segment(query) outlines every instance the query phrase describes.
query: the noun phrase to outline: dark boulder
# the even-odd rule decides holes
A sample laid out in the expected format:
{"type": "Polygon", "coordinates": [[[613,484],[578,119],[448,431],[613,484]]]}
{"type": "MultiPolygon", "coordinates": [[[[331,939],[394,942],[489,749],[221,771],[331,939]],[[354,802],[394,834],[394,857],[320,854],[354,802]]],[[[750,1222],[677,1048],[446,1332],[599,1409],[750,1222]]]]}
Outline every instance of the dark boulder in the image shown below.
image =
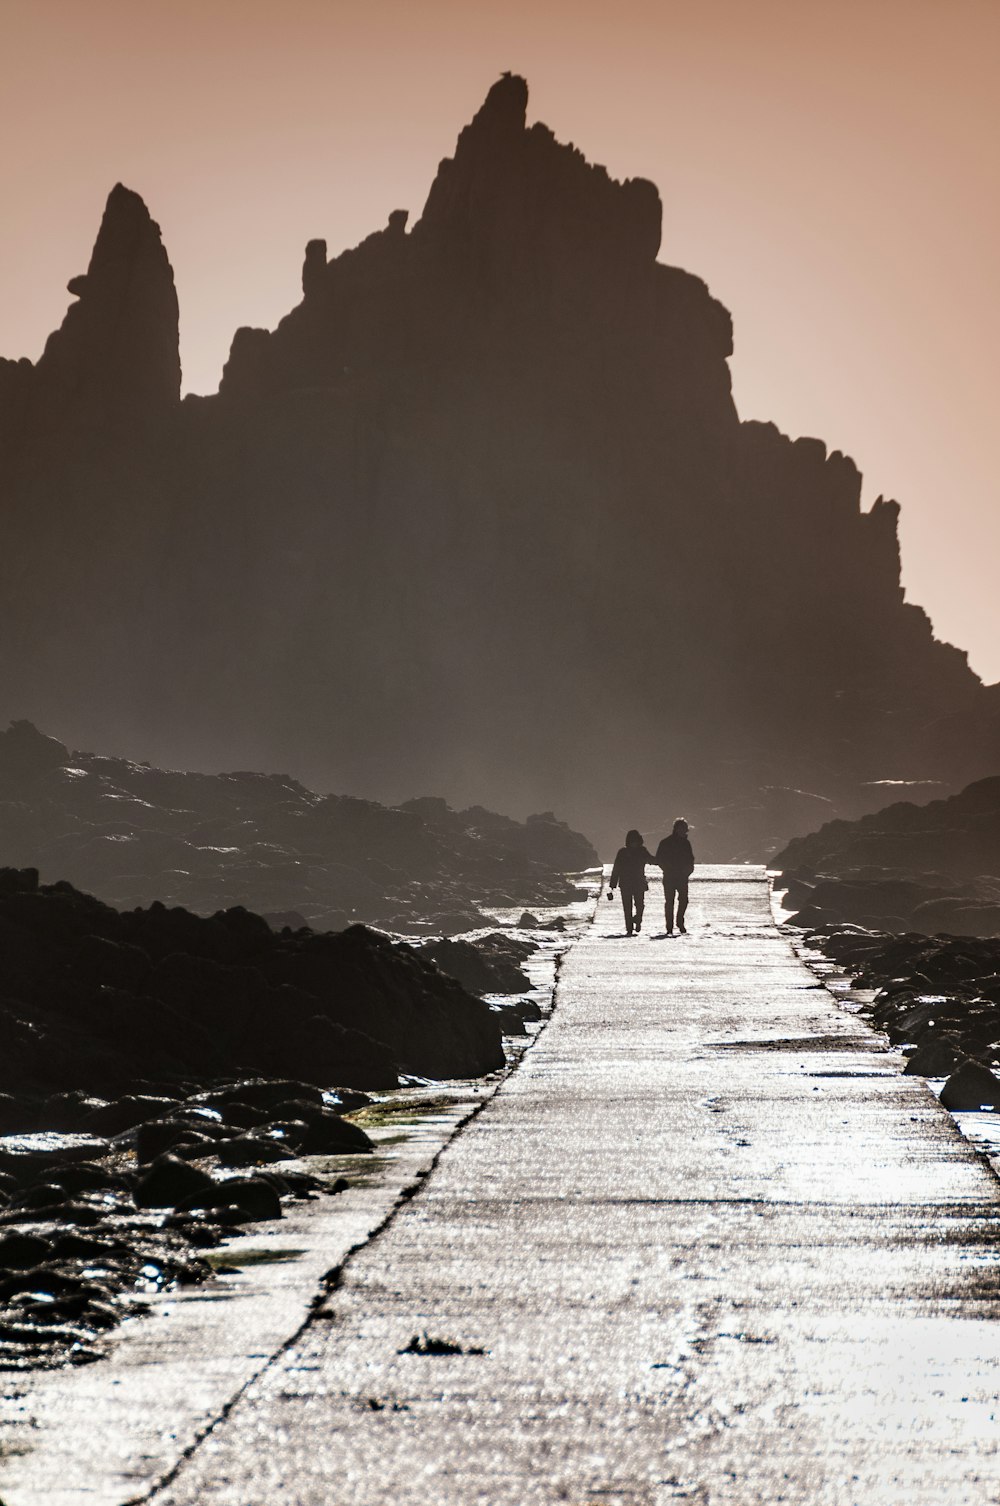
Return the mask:
{"type": "Polygon", "coordinates": [[[189,1199],[211,1190],[215,1184],[210,1176],[171,1154],[164,1154],[155,1161],[137,1183],[135,1190],[135,1202],[140,1207],[178,1207],[189,1199]]]}
{"type": "Polygon", "coordinates": [[[32,1268],[47,1258],[50,1248],[50,1242],[42,1236],[14,1230],[8,1233],[0,1234],[0,1270],[20,1270],[32,1268]]]}
{"type": "Polygon", "coordinates": [[[985,1109],[1000,1110],[1000,1079],[983,1066],[970,1062],[965,1062],[947,1078],[940,1095],[940,1100],[945,1107],[953,1111],[965,1111],[985,1109]]]}
{"type": "Polygon", "coordinates": [[[909,1056],[904,1070],[906,1074],[928,1077],[947,1077],[955,1069],[957,1064],[964,1062],[969,1054],[957,1037],[950,1035],[942,1035],[921,1045],[909,1056]]]}
{"type": "Polygon", "coordinates": [[[301,1154],[322,1154],[364,1153],[372,1151],[372,1142],[363,1129],[338,1114],[311,1104],[290,1102],[278,1107],[282,1117],[302,1124],[304,1131],[299,1147],[301,1154]]]}
{"type": "Polygon", "coordinates": [[[221,1140],[214,1143],[212,1153],[223,1166],[244,1167],[263,1165],[294,1159],[296,1153],[293,1147],[275,1138],[262,1135],[248,1134],[221,1140]]]}
{"type": "Polygon", "coordinates": [[[149,1163],[169,1151],[179,1152],[183,1149],[185,1156],[196,1153],[211,1154],[214,1141],[210,1135],[182,1122],[167,1119],[150,1121],[137,1126],[135,1138],[135,1147],[138,1164],[149,1163]]]}
{"type": "Polygon", "coordinates": [[[422,943],[419,949],[420,955],[433,961],[441,971],[457,979],[470,993],[480,996],[484,994],[515,994],[528,991],[531,987],[530,981],[517,964],[501,954],[497,948],[491,950],[479,942],[443,939],[422,943]]]}

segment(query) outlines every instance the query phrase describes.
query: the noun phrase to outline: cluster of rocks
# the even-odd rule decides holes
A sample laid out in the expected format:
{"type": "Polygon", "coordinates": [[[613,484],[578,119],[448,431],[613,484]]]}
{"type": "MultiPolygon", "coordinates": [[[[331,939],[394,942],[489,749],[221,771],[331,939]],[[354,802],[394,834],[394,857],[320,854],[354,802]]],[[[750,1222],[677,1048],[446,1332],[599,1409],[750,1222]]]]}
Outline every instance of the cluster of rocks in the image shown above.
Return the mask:
{"type": "Polygon", "coordinates": [[[137,1078],[226,1076],[235,1071],[297,1077],[322,1087],[336,1082],[364,1088],[396,1086],[399,1071],[430,1077],[467,1077],[498,1069],[504,1062],[500,1034],[488,1007],[405,944],[359,925],[335,934],[286,927],[278,934],[260,917],[238,906],[206,918],[160,904],[121,913],[63,882],[40,886],[36,870],[0,869],[0,942],[4,957],[4,997],[0,1006],[8,1046],[0,1062],[0,1091],[55,1093],[82,1086],[119,1097],[137,1078]]]}
{"type": "Polygon", "coordinates": [[[204,1252],[251,1221],[280,1219],[285,1203],[339,1191],[349,1184],[341,1175],[311,1173],[295,1163],[300,1155],[354,1156],[371,1151],[369,1136],[342,1114],[370,1102],[366,1094],[347,1091],[322,1093],[311,1083],[247,1078],[187,1092],[175,1083],[136,1083],[134,1092],[110,1101],[81,1090],[34,1101],[7,1095],[0,1101],[0,1351],[0,1370],[87,1362],[101,1357],[101,1337],[124,1317],[144,1312],[139,1294],[172,1285],[202,1282],[214,1271],[204,1252]]]}
{"type": "Polygon", "coordinates": [[[113,757],[76,752],[21,720],[0,734],[0,852],[11,865],[37,867],[46,879],[64,879],[122,909],[164,901],[205,915],[240,904],[276,922],[333,931],[360,922],[405,934],[456,934],[486,925],[480,906],[559,905],[580,897],[568,876],[598,861],[590,842],[548,812],[521,823],[478,807],[456,813],[441,798],[414,799],[397,808],[337,795],[317,795],[291,778],[250,773],[208,774],[167,771],[113,757]]]}
{"type": "MultiPolygon", "coordinates": [[[[357,246],[332,257],[319,235],[306,245],[301,286],[276,328],[237,330],[218,393],[181,396],[176,285],[160,232],[138,194],[119,184],[110,194],[87,270],[68,284],[72,302],[37,362],[0,360],[1,702],[45,725],[73,726],[82,740],[181,765],[289,768],[313,783],[385,799],[402,790],[440,789],[451,800],[527,810],[558,805],[614,850],[628,825],[648,831],[682,813],[697,823],[701,860],[757,856],[829,815],[874,809],[881,781],[943,781],[949,790],[1000,767],[1000,686],[986,686],[901,590],[896,503],[862,504],[862,477],[851,459],[815,438],[790,439],[770,423],[741,421],[731,394],[732,318],[700,278],[660,258],[662,205],[653,184],[616,179],[530,115],[524,78],[501,77],[438,170],[419,216],[397,212],[357,246]],[[605,729],[627,729],[629,779],[608,777],[608,738],[593,735],[595,706],[605,729]],[[623,654],[606,606],[621,599],[645,655],[623,654]]],[[[200,863],[183,849],[170,868],[200,863]]],[[[208,835],[193,845],[242,845],[208,835]]],[[[233,896],[261,907],[250,888],[233,896]]]]}
{"type": "Polygon", "coordinates": [[[1000,776],[977,781],[955,796],[922,805],[903,801],[855,821],[831,821],[810,835],[794,839],[772,861],[782,871],[775,887],[786,889],[785,906],[795,911],[794,923],[814,927],[846,922],[882,931],[979,936],[1000,935],[1000,776]]]}
{"type": "Polygon", "coordinates": [[[1000,1109],[1000,939],[985,939],[878,934],[855,927],[829,926],[806,933],[807,944],[820,950],[850,976],[856,988],[875,991],[873,999],[860,1005],[863,1015],[907,1055],[906,1073],[945,1080],[940,1099],[949,1110],[1000,1109]]]}
{"type": "Polygon", "coordinates": [[[317,1175],[297,1164],[300,1157],[364,1155],[372,1147],[364,1131],[344,1116],[371,1102],[366,1089],[391,1089],[407,1074],[427,1078],[471,1077],[505,1067],[504,1036],[521,1034],[541,1015],[522,967],[535,943],[523,935],[486,934],[473,941],[437,940],[414,947],[358,925],[336,934],[272,926],[239,906],[205,917],[160,903],[122,913],[64,882],[42,885],[36,869],[0,869],[0,1022],[6,1046],[0,1060],[0,1368],[88,1360],[100,1354],[100,1334],[136,1307],[136,1291],[202,1279],[211,1272],[203,1251],[249,1221],[281,1217],[282,1202],[346,1186],[339,1174],[317,1175]]]}

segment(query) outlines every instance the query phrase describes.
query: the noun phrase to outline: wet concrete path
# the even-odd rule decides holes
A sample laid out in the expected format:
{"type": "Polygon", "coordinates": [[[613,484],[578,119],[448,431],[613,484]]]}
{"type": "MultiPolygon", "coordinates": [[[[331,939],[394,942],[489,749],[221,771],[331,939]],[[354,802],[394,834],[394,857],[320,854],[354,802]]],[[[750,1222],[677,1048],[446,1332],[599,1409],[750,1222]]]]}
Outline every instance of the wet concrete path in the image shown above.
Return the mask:
{"type": "Polygon", "coordinates": [[[687,937],[663,938],[654,888],[644,935],[624,939],[619,906],[606,905],[565,959],[555,1015],[502,1090],[454,1138],[419,1191],[355,1257],[308,1327],[239,1397],[171,1476],[140,1497],[164,1506],[512,1506],[789,1502],[801,1506],[979,1506],[1000,1497],[1000,1198],[995,1178],[920,1080],[903,1077],[878,1038],[833,1003],[772,924],[762,870],[700,870],[687,937]]]}

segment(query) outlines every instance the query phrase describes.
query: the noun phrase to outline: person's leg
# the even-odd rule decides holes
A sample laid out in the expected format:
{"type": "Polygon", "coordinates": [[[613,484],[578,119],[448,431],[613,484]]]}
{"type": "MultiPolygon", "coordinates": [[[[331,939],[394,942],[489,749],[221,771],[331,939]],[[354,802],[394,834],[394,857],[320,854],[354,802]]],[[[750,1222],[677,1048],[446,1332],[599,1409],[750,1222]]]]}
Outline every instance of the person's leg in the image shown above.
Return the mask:
{"type": "Polygon", "coordinates": [[[632,909],[632,893],[625,885],[621,885],[620,892],[623,909],[626,932],[630,936],[633,930],[632,909]]]}
{"type": "Polygon", "coordinates": [[[643,889],[639,888],[635,893],[634,899],[635,909],[635,930],[637,931],[641,929],[644,907],[645,894],[643,889]]]}
{"type": "Polygon", "coordinates": [[[675,888],[665,876],[664,881],[664,901],[665,927],[668,933],[672,933],[674,924],[674,910],[675,888]]]}
{"type": "Polygon", "coordinates": [[[686,933],[685,919],[688,903],[688,880],[682,880],[677,887],[677,923],[679,931],[686,933]]]}

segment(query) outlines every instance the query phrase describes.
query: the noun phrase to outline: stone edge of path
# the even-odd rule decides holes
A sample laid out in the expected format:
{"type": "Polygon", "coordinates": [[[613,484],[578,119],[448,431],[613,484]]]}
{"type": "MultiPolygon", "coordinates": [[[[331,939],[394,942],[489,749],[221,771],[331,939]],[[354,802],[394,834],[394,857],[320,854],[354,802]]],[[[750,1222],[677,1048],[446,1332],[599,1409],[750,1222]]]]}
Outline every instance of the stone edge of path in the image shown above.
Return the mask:
{"type": "MultiPolygon", "coordinates": [[[[897,1066],[899,1073],[903,1074],[903,1055],[888,1043],[888,1038],[871,1023],[860,1007],[871,1002],[879,990],[854,988],[849,975],[822,952],[806,944],[802,935],[783,918],[784,910],[776,898],[775,870],[768,870],[771,915],[777,928],[787,939],[794,953],[830,995],[836,1005],[875,1037],[887,1042],[886,1054],[897,1066]]],[[[956,1130],[981,1160],[1000,1186],[1000,1115],[954,1113],[941,1104],[933,1079],[921,1077],[913,1079],[923,1083],[926,1091],[938,1107],[949,1116],[956,1130]],[[994,1135],[976,1134],[977,1125],[992,1118],[996,1127],[994,1135]]]]}

